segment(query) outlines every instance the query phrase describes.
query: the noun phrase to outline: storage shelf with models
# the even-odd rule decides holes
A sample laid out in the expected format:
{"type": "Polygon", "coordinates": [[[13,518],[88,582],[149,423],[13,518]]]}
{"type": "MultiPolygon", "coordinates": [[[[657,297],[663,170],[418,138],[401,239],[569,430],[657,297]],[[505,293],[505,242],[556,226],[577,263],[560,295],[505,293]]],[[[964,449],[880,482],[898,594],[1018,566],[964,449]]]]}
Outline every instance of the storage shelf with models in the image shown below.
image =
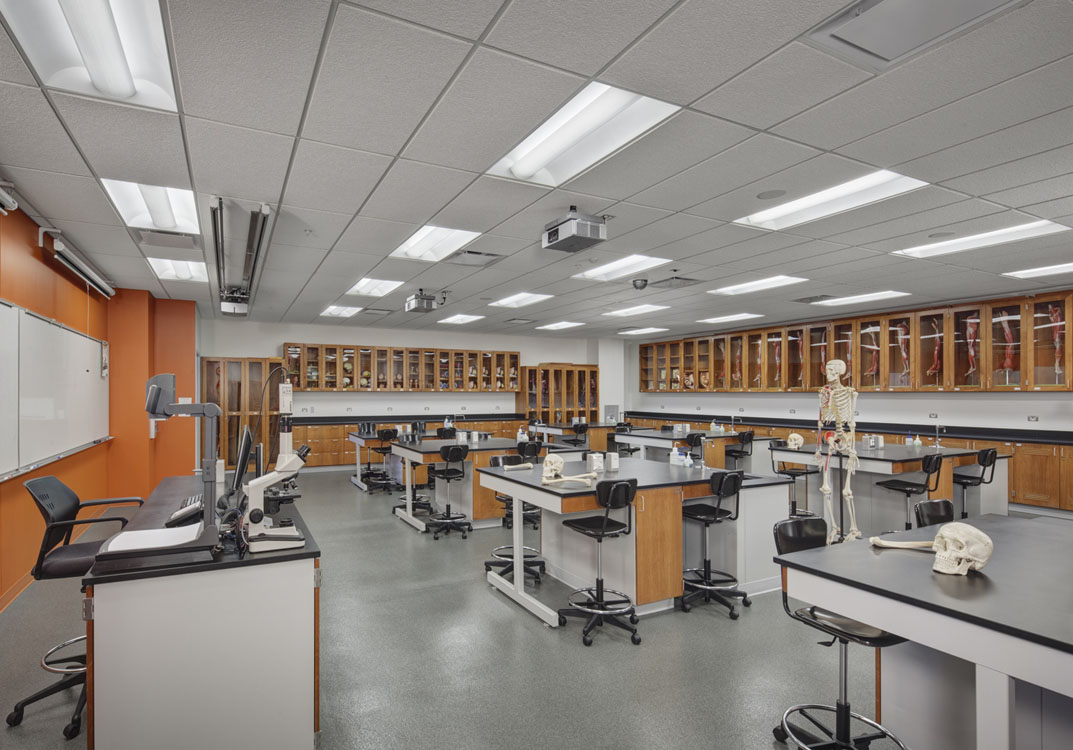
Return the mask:
{"type": "Polygon", "coordinates": [[[277,454],[279,421],[279,384],[283,382],[283,370],[276,370],[266,388],[265,380],[274,369],[283,365],[280,358],[232,358],[202,357],[201,362],[201,401],[207,403],[214,403],[220,406],[222,413],[219,429],[219,455],[224,458],[227,469],[234,469],[243,426],[249,426],[253,431],[262,410],[261,395],[264,394],[264,416],[253,438],[254,444],[263,443],[266,454],[266,461],[270,466],[277,454]]]}
{"type": "Polygon", "coordinates": [[[1066,320],[1073,302],[1073,291],[803,324],[644,344],[639,347],[639,388],[641,392],[788,392],[819,389],[824,383],[824,364],[835,357],[847,363],[846,383],[863,392],[1010,391],[1071,390],[1071,334],[1066,320]]]}
{"type": "Polygon", "coordinates": [[[548,424],[570,423],[576,417],[581,417],[590,422],[598,422],[600,417],[599,404],[599,367],[594,365],[563,363],[543,363],[536,366],[522,368],[522,389],[516,396],[516,411],[526,415],[528,419],[535,419],[548,424]]]}
{"type": "Polygon", "coordinates": [[[288,377],[295,391],[351,392],[518,392],[520,388],[520,356],[518,352],[465,350],[284,343],[283,355],[288,377]]]}

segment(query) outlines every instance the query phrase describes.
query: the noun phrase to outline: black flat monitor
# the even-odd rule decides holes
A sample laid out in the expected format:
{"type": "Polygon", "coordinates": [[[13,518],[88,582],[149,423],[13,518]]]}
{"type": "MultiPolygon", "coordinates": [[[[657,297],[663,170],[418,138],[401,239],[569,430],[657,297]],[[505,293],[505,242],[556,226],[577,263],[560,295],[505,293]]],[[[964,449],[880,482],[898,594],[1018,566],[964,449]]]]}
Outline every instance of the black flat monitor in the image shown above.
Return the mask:
{"type": "Polygon", "coordinates": [[[252,434],[248,426],[244,425],[238,448],[236,466],[231,487],[232,493],[237,493],[242,487],[244,476],[247,470],[251,457],[252,447],[252,434]]]}

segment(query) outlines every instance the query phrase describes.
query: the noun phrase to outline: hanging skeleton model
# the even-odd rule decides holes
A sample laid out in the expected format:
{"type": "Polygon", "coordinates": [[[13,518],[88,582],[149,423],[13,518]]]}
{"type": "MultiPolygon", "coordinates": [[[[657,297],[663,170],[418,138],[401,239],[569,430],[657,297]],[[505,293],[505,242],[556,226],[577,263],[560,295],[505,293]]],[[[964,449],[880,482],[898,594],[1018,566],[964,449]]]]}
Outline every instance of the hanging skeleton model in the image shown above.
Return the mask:
{"type": "Polygon", "coordinates": [[[825,369],[827,383],[819,392],[819,413],[815,459],[818,465],[823,465],[823,481],[820,489],[823,494],[829,525],[828,544],[832,544],[842,536],[832,502],[832,489],[830,481],[830,464],[832,456],[843,455],[848,457],[842,497],[849,516],[849,528],[845,535],[846,539],[861,538],[862,534],[857,527],[850,479],[860,464],[855,449],[855,421],[857,393],[853,388],[842,384],[840,378],[846,371],[846,363],[838,358],[827,362],[825,369]],[[827,446],[826,457],[821,450],[822,444],[827,446]],[[825,430],[825,426],[833,426],[833,430],[825,430]]]}

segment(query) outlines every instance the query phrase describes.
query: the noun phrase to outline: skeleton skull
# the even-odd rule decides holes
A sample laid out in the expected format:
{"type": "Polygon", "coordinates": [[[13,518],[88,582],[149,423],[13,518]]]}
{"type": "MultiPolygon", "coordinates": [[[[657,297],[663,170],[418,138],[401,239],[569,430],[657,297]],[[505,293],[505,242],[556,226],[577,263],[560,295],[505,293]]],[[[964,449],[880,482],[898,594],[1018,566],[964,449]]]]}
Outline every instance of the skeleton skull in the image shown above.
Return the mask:
{"type": "Polygon", "coordinates": [[[791,433],[787,438],[787,447],[793,450],[798,450],[803,446],[804,440],[803,436],[797,433],[791,433]]]}
{"type": "Polygon", "coordinates": [[[564,465],[564,460],[560,455],[550,454],[544,459],[542,473],[543,479],[554,479],[561,476],[564,465]]]}
{"type": "Polygon", "coordinates": [[[829,383],[833,383],[838,381],[841,375],[845,374],[847,370],[847,365],[843,360],[837,359],[833,359],[828,361],[825,367],[826,376],[829,383]]]}
{"type": "Polygon", "coordinates": [[[934,571],[946,574],[966,575],[970,569],[978,571],[984,568],[993,552],[993,542],[985,533],[970,525],[958,522],[952,522],[944,525],[940,528],[933,542],[933,548],[936,554],[933,566],[934,571]]]}

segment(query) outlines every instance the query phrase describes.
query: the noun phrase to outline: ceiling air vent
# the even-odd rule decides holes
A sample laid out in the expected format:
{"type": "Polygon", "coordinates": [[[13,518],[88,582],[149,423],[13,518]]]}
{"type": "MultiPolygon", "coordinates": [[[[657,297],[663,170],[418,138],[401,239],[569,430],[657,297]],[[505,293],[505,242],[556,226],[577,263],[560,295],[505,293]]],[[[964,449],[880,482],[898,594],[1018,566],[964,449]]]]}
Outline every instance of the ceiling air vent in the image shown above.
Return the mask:
{"type": "Polygon", "coordinates": [[[446,258],[443,262],[452,264],[476,267],[482,267],[491,265],[503,258],[503,255],[468,250],[464,251],[458,252],[446,258]]]}
{"type": "Polygon", "coordinates": [[[983,23],[999,14],[1028,2],[1028,0],[862,0],[809,32],[806,38],[816,45],[862,67],[876,71],[884,71],[912,56],[983,23]]]}
{"type": "Polygon", "coordinates": [[[696,284],[701,282],[699,280],[675,275],[658,281],[650,282],[649,286],[664,289],[677,289],[696,284]]]}
{"type": "Polygon", "coordinates": [[[191,235],[148,230],[138,230],[141,244],[177,249],[198,249],[197,237],[191,235]]]}
{"type": "Polygon", "coordinates": [[[797,299],[791,301],[803,304],[813,304],[825,300],[832,299],[835,295],[818,295],[797,299]]]}
{"type": "Polygon", "coordinates": [[[529,324],[535,322],[534,320],[530,319],[517,318],[507,319],[506,323],[511,324],[518,324],[516,325],[525,324],[529,324]]]}

